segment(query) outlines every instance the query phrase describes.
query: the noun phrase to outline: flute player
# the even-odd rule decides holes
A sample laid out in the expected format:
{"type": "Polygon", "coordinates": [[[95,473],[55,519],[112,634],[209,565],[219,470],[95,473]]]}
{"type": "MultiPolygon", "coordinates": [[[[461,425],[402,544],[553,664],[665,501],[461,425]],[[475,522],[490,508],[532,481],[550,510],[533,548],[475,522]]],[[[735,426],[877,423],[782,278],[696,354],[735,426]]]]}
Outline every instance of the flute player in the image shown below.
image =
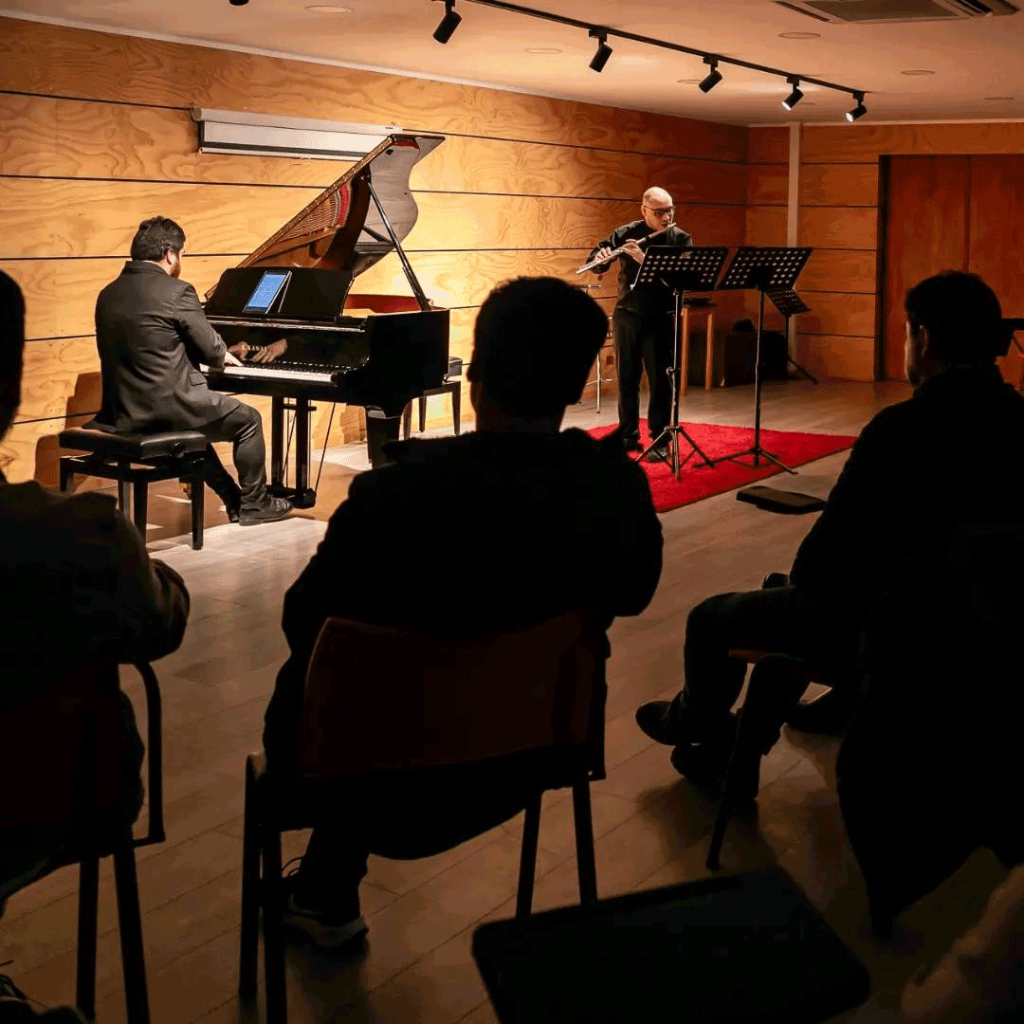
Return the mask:
{"type": "MultiPolygon", "coordinates": [[[[598,277],[609,271],[613,259],[618,261],[618,298],[613,314],[613,326],[618,373],[618,416],[622,442],[627,452],[640,451],[639,426],[639,391],[641,372],[646,369],[649,387],[648,422],[651,437],[656,438],[668,424],[671,400],[671,388],[668,372],[672,359],[672,294],[665,286],[651,283],[632,288],[643,254],[642,242],[657,231],[656,244],[683,248],[694,245],[691,236],[674,225],[674,208],[672,196],[662,188],[652,186],[644,193],[641,204],[642,218],[619,226],[594,247],[587,262],[605,257],[606,261],[592,270],[598,277]]],[[[657,451],[663,457],[668,444],[667,434],[657,451]]]]}

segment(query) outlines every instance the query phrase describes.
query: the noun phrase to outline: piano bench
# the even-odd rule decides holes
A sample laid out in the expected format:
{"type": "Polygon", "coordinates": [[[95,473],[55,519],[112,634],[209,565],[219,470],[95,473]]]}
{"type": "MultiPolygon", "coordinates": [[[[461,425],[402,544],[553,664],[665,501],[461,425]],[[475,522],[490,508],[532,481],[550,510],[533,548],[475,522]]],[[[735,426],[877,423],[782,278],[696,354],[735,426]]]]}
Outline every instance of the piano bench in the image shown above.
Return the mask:
{"type": "Polygon", "coordinates": [[[191,502],[192,548],[199,551],[203,545],[204,493],[203,467],[206,455],[207,440],[203,434],[191,430],[143,434],[124,434],[86,427],[75,427],[59,432],[58,441],[61,448],[87,453],[83,455],[62,455],[60,459],[60,491],[68,491],[75,475],[93,476],[118,481],[118,506],[125,515],[129,514],[129,488],[133,490],[133,521],[145,540],[149,483],[175,478],[190,484],[191,502]]]}
{"type": "MultiPolygon", "coordinates": [[[[426,399],[430,396],[446,394],[451,395],[453,424],[455,436],[460,434],[461,395],[461,379],[445,380],[440,387],[425,391],[418,399],[419,413],[419,432],[423,431],[425,426],[426,412],[426,399]]],[[[403,439],[408,439],[411,427],[412,401],[406,407],[403,414],[403,439]]]]}

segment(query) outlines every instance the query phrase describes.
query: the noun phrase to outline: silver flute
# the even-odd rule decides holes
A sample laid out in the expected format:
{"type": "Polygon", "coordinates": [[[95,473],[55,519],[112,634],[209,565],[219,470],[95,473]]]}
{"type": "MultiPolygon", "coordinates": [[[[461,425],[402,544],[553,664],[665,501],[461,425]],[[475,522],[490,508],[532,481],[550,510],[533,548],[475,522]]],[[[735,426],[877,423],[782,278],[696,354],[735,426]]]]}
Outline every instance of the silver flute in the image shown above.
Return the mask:
{"type": "MultiPolygon", "coordinates": [[[[595,259],[574,271],[578,275],[590,270],[607,262],[621,254],[625,251],[626,246],[624,245],[613,250],[608,254],[601,258],[595,259]]],[[[665,227],[656,231],[649,235],[636,241],[638,245],[642,246],[658,236],[663,234],[676,226],[675,221],[665,227]]]]}

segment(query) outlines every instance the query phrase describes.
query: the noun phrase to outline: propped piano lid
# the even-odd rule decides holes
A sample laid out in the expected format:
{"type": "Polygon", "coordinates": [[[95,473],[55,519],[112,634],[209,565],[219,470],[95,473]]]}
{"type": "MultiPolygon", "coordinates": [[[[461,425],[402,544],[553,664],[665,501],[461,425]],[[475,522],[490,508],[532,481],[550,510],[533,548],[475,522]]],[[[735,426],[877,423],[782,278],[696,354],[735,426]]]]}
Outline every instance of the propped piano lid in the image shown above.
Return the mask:
{"type": "Polygon", "coordinates": [[[381,203],[399,244],[410,232],[418,217],[418,208],[408,186],[413,165],[443,142],[443,136],[395,132],[386,137],[238,266],[318,267],[324,269],[349,269],[356,277],[396,248],[370,193],[370,184],[381,203]]]}

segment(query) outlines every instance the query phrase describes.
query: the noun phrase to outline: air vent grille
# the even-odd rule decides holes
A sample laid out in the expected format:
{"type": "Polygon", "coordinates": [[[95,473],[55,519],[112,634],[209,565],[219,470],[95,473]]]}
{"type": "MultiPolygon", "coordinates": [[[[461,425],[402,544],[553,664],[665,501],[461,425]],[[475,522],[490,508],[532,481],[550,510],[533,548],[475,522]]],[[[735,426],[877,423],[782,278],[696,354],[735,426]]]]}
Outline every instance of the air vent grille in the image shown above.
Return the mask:
{"type": "Polygon", "coordinates": [[[778,5],[822,21],[837,23],[890,23],[963,19],[1018,13],[1019,8],[1007,0],[774,0],[778,5]]]}

